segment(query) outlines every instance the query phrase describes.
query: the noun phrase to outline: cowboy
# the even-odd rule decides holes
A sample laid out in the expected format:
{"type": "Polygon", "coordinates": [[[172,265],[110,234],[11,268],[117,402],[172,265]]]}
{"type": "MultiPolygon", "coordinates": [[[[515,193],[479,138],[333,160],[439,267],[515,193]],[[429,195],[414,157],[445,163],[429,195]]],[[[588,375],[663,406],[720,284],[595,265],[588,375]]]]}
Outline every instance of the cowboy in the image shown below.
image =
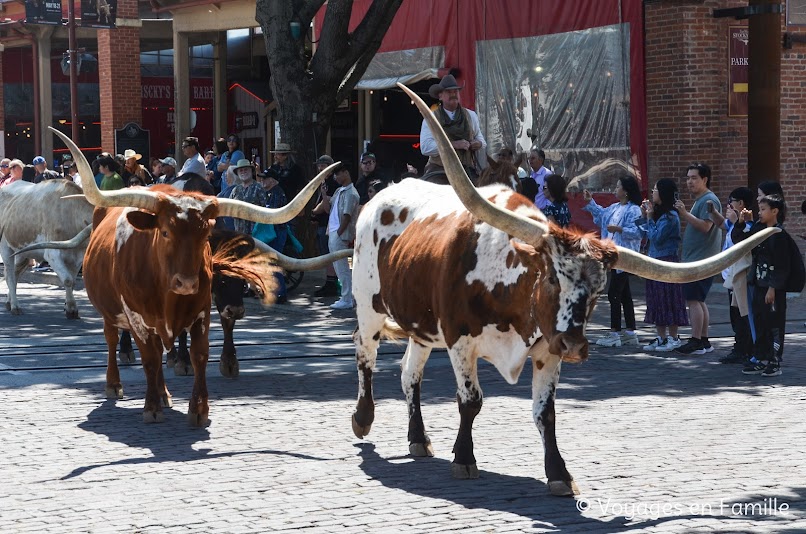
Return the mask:
{"type": "Polygon", "coordinates": [[[296,164],[290,155],[292,151],[289,144],[280,142],[276,144],[275,149],[271,151],[274,162],[268,170],[266,174],[272,175],[278,181],[280,186],[285,193],[287,199],[291,200],[299,193],[306,184],[302,169],[296,164]]]}
{"type": "MultiPolygon", "coordinates": [[[[486,148],[486,142],[481,132],[479,120],[477,114],[472,110],[462,107],[460,103],[459,92],[462,88],[458,85],[454,76],[448,74],[437,84],[433,84],[429,89],[429,94],[440,101],[439,107],[434,111],[434,115],[445,131],[463,165],[472,179],[477,177],[486,158],[477,156],[486,148]]],[[[424,174],[435,171],[443,171],[443,167],[434,137],[427,123],[423,121],[420,134],[420,148],[422,154],[429,157],[428,162],[424,170],[424,174]]]]}
{"type": "Polygon", "coordinates": [[[142,182],[143,185],[147,185],[153,183],[153,178],[146,168],[139,163],[142,157],[142,155],[131,149],[126,149],[123,155],[125,160],[123,170],[121,174],[125,186],[128,186],[132,184],[132,179],[136,178],[138,182],[142,182]]]}

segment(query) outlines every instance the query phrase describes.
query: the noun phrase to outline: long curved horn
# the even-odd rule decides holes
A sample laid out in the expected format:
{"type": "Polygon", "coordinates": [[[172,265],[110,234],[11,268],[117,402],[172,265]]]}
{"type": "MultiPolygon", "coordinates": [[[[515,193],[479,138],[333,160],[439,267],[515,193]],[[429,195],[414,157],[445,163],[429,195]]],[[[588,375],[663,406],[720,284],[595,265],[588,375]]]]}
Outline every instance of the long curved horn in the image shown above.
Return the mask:
{"type": "Polygon", "coordinates": [[[277,265],[287,270],[294,271],[307,271],[320,269],[325,267],[334,261],[348,257],[353,255],[353,249],[347,249],[334,252],[329,254],[307,259],[302,259],[292,258],[281,253],[270,247],[258,239],[254,239],[256,248],[273,259],[277,265]]]}
{"type": "Polygon", "coordinates": [[[756,246],[771,236],[781,231],[779,228],[768,228],[759,232],[713,257],[694,262],[682,263],[666,262],[647,257],[635,251],[621,247],[617,247],[619,254],[618,259],[613,267],[652,280],[670,283],[682,283],[705,279],[722,271],[748,253],[756,246]]]}
{"type": "Polygon", "coordinates": [[[398,83],[398,87],[404,91],[416,105],[427,123],[437,144],[442,162],[449,181],[464,205],[472,214],[490,225],[526,242],[534,244],[543,234],[548,232],[548,225],[529,219],[518,214],[494,205],[481,196],[471,182],[444,131],[429,108],[418,95],[402,84],[398,83]]]}
{"type": "Polygon", "coordinates": [[[84,155],[70,138],[53,127],[48,128],[60,138],[70,150],[77,165],[85,198],[92,204],[99,207],[131,207],[143,209],[155,213],[157,209],[159,194],[143,188],[129,188],[113,191],[100,191],[95,181],[91,167],[84,155]]]}
{"type": "Polygon", "coordinates": [[[336,162],[325,169],[306,185],[293,200],[281,208],[272,209],[258,206],[250,203],[229,199],[218,199],[219,216],[228,216],[268,224],[282,224],[289,221],[302,211],[310,198],[322,182],[341,162],[336,162]]]}
{"type": "Polygon", "coordinates": [[[90,223],[75,236],[69,240],[63,241],[54,241],[34,243],[26,246],[13,253],[12,256],[35,250],[46,249],[70,249],[78,247],[82,243],[90,236],[92,230],[92,226],[90,223]]]}

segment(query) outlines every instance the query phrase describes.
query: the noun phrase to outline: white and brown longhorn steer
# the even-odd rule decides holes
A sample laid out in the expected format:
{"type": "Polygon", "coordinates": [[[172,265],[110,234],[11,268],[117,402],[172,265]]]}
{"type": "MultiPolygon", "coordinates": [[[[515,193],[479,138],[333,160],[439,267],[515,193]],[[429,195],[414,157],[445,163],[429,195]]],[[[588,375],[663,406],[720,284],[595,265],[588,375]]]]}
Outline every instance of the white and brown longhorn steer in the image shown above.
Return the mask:
{"type": "Polygon", "coordinates": [[[358,326],[354,334],[359,382],[358,400],[351,426],[359,439],[367,435],[374,420],[372,377],[381,338],[410,338],[402,363],[401,383],[408,404],[410,453],[417,456],[434,455],[420,412],[420,388],[425,364],[433,348],[446,347],[456,376],[460,426],[454,448],[453,475],[458,478],[478,478],[472,439],[472,424],[482,405],[482,393],[477,376],[478,358],[491,362],[508,382],[515,384],[529,355],[533,363],[533,417],[543,439],[549,491],[556,495],[572,495],[578,491],[556,444],[554,399],[562,361],[579,362],[588,358],[587,322],[606,283],[607,270],[617,268],[652,279],[675,282],[703,279],[719,272],[777,230],[760,235],[751,243],[745,242],[709,260],[686,264],[672,264],[653,260],[596,238],[549,224],[543,214],[526,198],[500,185],[474,189],[446,137],[426,105],[415,94],[400,86],[415,101],[434,133],[452,188],[409,179],[378,194],[359,215],[354,259],[353,290],[357,306],[358,326]]]}

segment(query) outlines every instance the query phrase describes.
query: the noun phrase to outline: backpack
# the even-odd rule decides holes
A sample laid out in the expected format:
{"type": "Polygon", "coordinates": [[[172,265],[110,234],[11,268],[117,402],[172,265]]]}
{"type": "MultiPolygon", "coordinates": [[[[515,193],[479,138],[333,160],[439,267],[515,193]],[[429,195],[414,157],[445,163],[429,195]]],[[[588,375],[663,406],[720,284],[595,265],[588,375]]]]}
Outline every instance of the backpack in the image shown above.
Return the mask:
{"type": "Polygon", "coordinates": [[[796,243],[789,233],[785,231],[783,233],[786,237],[789,247],[790,275],[785,288],[786,292],[801,292],[806,284],[806,269],[802,255],[796,243]]]}

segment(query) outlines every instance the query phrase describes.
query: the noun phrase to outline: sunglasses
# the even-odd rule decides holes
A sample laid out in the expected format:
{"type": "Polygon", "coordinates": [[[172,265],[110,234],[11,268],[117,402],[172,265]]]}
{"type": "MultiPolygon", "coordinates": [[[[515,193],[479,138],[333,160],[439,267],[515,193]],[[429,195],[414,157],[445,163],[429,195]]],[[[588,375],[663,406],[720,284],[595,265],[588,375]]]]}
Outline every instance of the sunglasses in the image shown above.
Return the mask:
{"type": "Polygon", "coordinates": [[[0,168],[7,168],[10,166],[8,165],[0,165],[0,168]]]}

